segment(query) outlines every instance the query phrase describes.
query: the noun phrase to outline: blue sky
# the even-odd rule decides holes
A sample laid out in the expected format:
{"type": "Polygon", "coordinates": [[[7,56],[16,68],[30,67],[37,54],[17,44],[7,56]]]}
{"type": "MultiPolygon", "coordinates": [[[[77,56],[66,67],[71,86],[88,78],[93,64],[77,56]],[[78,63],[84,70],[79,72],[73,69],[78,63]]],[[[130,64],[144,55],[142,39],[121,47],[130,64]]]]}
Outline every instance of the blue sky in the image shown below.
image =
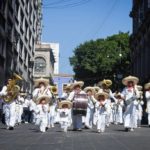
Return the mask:
{"type": "MultiPolygon", "coordinates": [[[[47,9],[43,8],[43,25],[42,42],[58,42],[60,45],[60,73],[65,73],[72,74],[73,72],[71,65],[70,67],[69,58],[73,55],[73,51],[79,44],[92,39],[105,38],[110,35],[118,33],[120,31],[126,32],[128,31],[132,32],[132,21],[129,16],[132,6],[132,0],[91,0],[85,4],[80,6],[61,9],[53,9],[51,8],[47,9]]],[[[47,4],[50,0],[43,0],[43,4],[47,4]]],[[[51,0],[54,2],[59,0],[51,0]]]]}

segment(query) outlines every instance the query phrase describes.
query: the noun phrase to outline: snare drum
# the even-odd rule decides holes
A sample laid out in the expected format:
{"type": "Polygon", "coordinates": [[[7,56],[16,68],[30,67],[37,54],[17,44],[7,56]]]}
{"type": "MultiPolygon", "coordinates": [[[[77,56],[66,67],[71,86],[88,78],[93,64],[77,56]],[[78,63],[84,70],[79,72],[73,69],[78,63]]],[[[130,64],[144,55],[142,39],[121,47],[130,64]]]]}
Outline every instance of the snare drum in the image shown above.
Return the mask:
{"type": "Polygon", "coordinates": [[[86,116],[86,114],[88,103],[87,95],[85,94],[76,94],[74,98],[73,105],[73,109],[72,107],[73,111],[73,115],[79,115],[86,116]]]}

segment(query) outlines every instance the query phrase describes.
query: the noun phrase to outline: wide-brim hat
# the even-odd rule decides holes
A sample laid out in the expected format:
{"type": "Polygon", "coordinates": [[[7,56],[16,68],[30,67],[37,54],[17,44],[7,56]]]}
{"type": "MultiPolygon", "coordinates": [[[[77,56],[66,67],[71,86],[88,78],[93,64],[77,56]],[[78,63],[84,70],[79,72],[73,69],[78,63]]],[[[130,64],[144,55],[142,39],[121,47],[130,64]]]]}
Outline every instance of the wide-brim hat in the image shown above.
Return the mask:
{"type": "Polygon", "coordinates": [[[123,95],[119,92],[120,93],[115,93],[114,96],[116,98],[123,98],[123,95]]]}
{"type": "Polygon", "coordinates": [[[94,88],[95,92],[99,92],[101,88],[97,86],[92,87],[94,88]]]}
{"type": "Polygon", "coordinates": [[[135,86],[137,83],[138,85],[139,79],[137,77],[133,76],[127,76],[129,77],[125,77],[122,81],[122,82],[125,86],[129,83],[127,82],[133,82],[135,86]]]}
{"type": "Polygon", "coordinates": [[[70,91],[71,89],[71,84],[67,84],[66,88],[65,86],[64,89],[65,90],[66,90],[70,91]]]}
{"type": "Polygon", "coordinates": [[[77,81],[73,83],[72,82],[71,89],[74,89],[74,87],[79,86],[82,88],[84,84],[84,82],[82,81],[77,81]]]}
{"type": "Polygon", "coordinates": [[[112,81],[108,79],[105,79],[99,82],[99,86],[106,85],[108,87],[110,87],[112,85],[112,81]]]}
{"type": "Polygon", "coordinates": [[[44,83],[46,87],[49,83],[49,80],[44,78],[38,78],[40,79],[35,79],[34,82],[35,87],[38,87],[40,83],[44,83]]]}
{"type": "Polygon", "coordinates": [[[137,87],[138,91],[142,91],[143,87],[139,85],[137,85],[137,87]]]}
{"type": "Polygon", "coordinates": [[[94,87],[89,87],[91,86],[84,88],[84,90],[87,94],[88,91],[91,91],[94,95],[95,91],[94,87]]]}
{"type": "Polygon", "coordinates": [[[50,96],[46,95],[42,95],[38,97],[35,102],[37,104],[39,104],[43,98],[46,102],[46,104],[50,102],[51,98],[50,96]]]}
{"type": "Polygon", "coordinates": [[[144,87],[147,91],[150,87],[150,82],[146,84],[145,85],[144,87]]]}
{"type": "Polygon", "coordinates": [[[109,94],[105,92],[98,92],[95,97],[96,97],[97,100],[99,96],[104,96],[104,97],[106,100],[109,96],[109,94]]]}
{"type": "Polygon", "coordinates": [[[69,110],[72,106],[72,102],[71,102],[68,100],[64,100],[60,102],[59,103],[59,109],[63,109],[62,108],[64,104],[67,105],[68,105],[69,110]]]}

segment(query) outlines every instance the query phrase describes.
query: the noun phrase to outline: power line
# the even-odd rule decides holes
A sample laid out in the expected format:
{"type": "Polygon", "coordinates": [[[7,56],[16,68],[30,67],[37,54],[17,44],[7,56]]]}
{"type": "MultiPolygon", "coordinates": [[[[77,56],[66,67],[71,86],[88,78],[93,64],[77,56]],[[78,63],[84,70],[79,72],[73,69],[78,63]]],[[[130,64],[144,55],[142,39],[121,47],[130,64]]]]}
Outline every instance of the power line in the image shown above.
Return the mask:
{"type": "Polygon", "coordinates": [[[110,8],[108,12],[101,23],[100,24],[93,34],[93,36],[94,38],[96,34],[97,35],[99,32],[104,26],[111,15],[113,11],[114,11],[116,6],[120,0],[115,0],[111,7],[110,8]]]}
{"type": "Polygon", "coordinates": [[[54,2],[50,4],[51,3],[47,4],[43,4],[43,8],[48,9],[61,9],[75,7],[85,4],[91,1],[92,0],[79,0],[75,2],[74,0],[74,2],[71,0],[62,0],[64,1],[60,1],[54,2]]]}

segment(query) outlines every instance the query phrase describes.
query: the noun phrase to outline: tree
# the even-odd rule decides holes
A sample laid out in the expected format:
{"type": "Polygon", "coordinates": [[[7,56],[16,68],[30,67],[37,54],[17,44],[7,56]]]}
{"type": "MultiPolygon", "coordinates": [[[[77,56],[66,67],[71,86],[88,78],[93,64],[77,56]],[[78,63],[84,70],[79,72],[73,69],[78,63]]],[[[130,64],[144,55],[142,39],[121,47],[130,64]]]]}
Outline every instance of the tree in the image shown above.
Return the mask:
{"type": "MultiPolygon", "coordinates": [[[[124,33],[120,32],[119,34],[113,35],[104,39],[100,39],[88,41],[76,47],[74,51],[74,55],[70,59],[70,63],[73,67],[73,69],[75,73],[75,79],[84,81],[86,85],[92,85],[105,78],[108,78],[112,80],[116,83],[115,85],[119,84],[118,83],[119,78],[116,77],[122,77],[118,75],[127,76],[130,72],[130,59],[129,38],[129,33],[124,33]]],[[[118,88],[117,85],[115,88],[118,88]]]]}

